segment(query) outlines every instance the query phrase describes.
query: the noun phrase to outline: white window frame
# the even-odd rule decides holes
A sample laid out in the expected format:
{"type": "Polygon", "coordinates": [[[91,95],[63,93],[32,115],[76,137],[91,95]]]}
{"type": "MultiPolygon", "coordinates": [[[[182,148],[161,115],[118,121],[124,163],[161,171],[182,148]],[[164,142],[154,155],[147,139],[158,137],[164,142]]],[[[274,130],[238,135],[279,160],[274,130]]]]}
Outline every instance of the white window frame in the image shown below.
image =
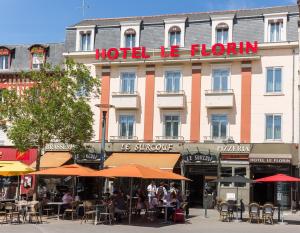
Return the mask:
{"type": "Polygon", "coordinates": [[[32,65],[31,63],[32,69],[36,70],[41,69],[42,65],[43,66],[45,62],[45,54],[43,53],[32,53],[31,58],[32,56],[32,65]],[[34,55],[41,56],[42,60],[42,61],[38,63],[34,63],[34,55]],[[34,67],[34,65],[36,65],[39,67],[34,67]]]}
{"type": "Polygon", "coordinates": [[[227,69],[229,71],[227,87],[227,90],[230,90],[231,88],[231,81],[232,65],[230,64],[215,64],[211,65],[211,73],[210,77],[211,83],[211,91],[213,91],[214,84],[213,81],[213,71],[219,69],[225,69],[223,70],[227,69]]]}
{"type": "Polygon", "coordinates": [[[282,12],[284,13],[268,14],[264,14],[264,42],[269,43],[278,43],[276,42],[270,42],[270,39],[269,22],[275,20],[282,20],[283,22],[283,27],[281,36],[282,36],[281,40],[277,42],[285,42],[287,39],[287,16],[288,12],[282,12]]]}
{"type": "MultiPolygon", "coordinates": [[[[229,124],[230,126],[229,119],[229,114],[227,113],[211,113],[210,116],[210,135],[211,139],[214,139],[213,136],[213,126],[212,122],[213,124],[212,117],[214,115],[225,115],[227,118],[226,133],[226,137],[223,139],[227,139],[230,135],[229,128],[230,130],[229,124]]],[[[215,138],[216,140],[220,140],[223,138],[215,138]]]]}
{"type": "Polygon", "coordinates": [[[90,52],[94,50],[95,36],[95,25],[91,25],[93,26],[77,26],[76,29],[76,51],[83,52],[90,52]],[[90,50],[84,51],[86,50],[81,50],[81,35],[86,33],[90,33],[90,50]]]}
{"type": "Polygon", "coordinates": [[[188,18],[184,17],[186,18],[182,18],[166,19],[164,21],[165,25],[164,46],[167,48],[171,47],[170,46],[169,41],[169,31],[172,27],[176,26],[180,28],[181,31],[180,36],[180,43],[179,47],[184,47],[185,45],[184,41],[185,37],[185,27],[186,19],[188,18]]]}
{"type": "Polygon", "coordinates": [[[122,90],[122,83],[121,76],[122,78],[122,73],[127,73],[125,72],[131,73],[135,73],[135,79],[134,88],[134,92],[136,93],[138,89],[138,80],[137,69],[135,68],[120,68],[119,71],[119,89],[118,89],[121,94],[122,90]]]}
{"type": "Polygon", "coordinates": [[[264,118],[265,116],[264,123],[265,121],[264,133],[265,135],[264,140],[268,142],[281,142],[283,137],[283,114],[281,113],[265,113],[265,114],[264,118]],[[280,116],[281,118],[281,136],[280,134],[281,138],[279,139],[274,139],[274,116],[280,116]],[[267,139],[267,116],[269,116],[272,115],[273,117],[273,138],[271,139],[267,139]]]}
{"type": "Polygon", "coordinates": [[[7,64],[4,62],[5,63],[1,66],[3,67],[0,67],[0,71],[7,70],[9,69],[10,57],[10,55],[0,55],[1,56],[7,56],[8,58],[7,60],[7,64]],[[7,68],[4,67],[7,65],[7,67],[7,68]]]}
{"type": "Polygon", "coordinates": [[[227,43],[229,43],[233,41],[233,20],[235,16],[235,14],[229,14],[227,15],[222,15],[216,16],[218,15],[212,15],[210,16],[212,23],[212,42],[211,40],[212,45],[216,43],[216,30],[218,25],[222,23],[229,25],[228,26],[228,39],[227,43]]]}
{"type": "Polygon", "coordinates": [[[121,125],[120,118],[122,116],[132,116],[134,117],[133,132],[132,138],[133,140],[136,136],[136,121],[137,117],[135,113],[131,111],[122,111],[118,113],[117,116],[118,133],[118,137],[121,137],[121,130],[120,123],[121,125]]]}
{"type": "Polygon", "coordinates": [[[164,84],[163,88],[163,92],[166,92],[166,72],[170,71],[175,72],[177,71],[180,72],[181,75],[180,80],[180,85],[179,92],[183,90],[183,67],[179,66],[165,66],[163,69],[163,80],[164,84]]]}
{"type": "Polygon", "coordinates": [[[120,23],[121,27],[120,33],[120,46],[121,48],[125,48],[126,46],[125,34],[126,30],[131,29],[135,30],[136,34],[135,35],[135,46],[133,47],[139,47],[140,45],[140,31],[141,21],[125,21],[127,22],[122,22],[120,23]]]}
{"type": "MultiPolygon", "coordinates": [[[[283,86],[284,78],[283,80],[284,75],[284,71],[283,66],[269,66],[265,68],[265,95],[282,95],[284,93],[283,90],[283,86]],[[267,70],[270,68],[274,69],[277,68],[281,68],[281,91],[279,92],[267,92],[267,70]]],[[[273,83],[273,87],[275,84],[276,83],[273,83]]]]}
{"type": "Polygon", "coordinates": [[[182,122],[182,117],[180,112],[179,111],[175,111],[169,112],[170,111],[166,111],[162,113],[162,121],[163,125],[162,123],[163,128],[162,129],[162,133],[163,137],[166,137],[165,127],[166,127],[165,121],[165,117],[168,116],[177,116],[179,117],[178,134],[178,138],[179,138],[183,135],[181,134],[182,122]]]}

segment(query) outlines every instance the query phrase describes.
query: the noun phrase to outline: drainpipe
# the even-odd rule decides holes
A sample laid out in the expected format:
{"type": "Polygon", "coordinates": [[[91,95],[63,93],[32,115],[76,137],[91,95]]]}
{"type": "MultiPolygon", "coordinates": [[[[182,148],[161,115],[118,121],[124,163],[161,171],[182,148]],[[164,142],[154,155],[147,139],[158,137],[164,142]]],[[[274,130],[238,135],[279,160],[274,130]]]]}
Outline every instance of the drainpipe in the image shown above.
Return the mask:
{"type": "Polygon", "coordinates": [[[294,130],[295,122],[295,115],[294,117],[295,111],[295,89],[294,91],[295,85],[295,49],[293,49],[293,67],[292,71],[293,69],[292,84],[292,143],[295,143],[295,134],[294,136],[295,132],[295,128],[294,130]]]}

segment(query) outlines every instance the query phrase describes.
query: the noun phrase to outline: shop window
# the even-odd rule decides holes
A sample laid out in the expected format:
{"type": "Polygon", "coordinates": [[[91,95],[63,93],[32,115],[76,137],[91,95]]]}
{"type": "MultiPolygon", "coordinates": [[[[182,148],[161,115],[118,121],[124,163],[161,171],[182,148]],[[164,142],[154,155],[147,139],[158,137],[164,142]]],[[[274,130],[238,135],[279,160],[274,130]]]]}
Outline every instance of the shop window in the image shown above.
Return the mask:
{"type": "Polygon", "coordinates": [[[266,117],[266,140],[281,140],[282,116],[279,114],[267,114],[266,117]]]}
{"type": "Polygon", "coordinates": [[[226,91],[230,88],[228,88],[229,84],[229,69],[213,69],[212,82],[212,87],[213,91],[217,92],[221,92],[226,91]]]}
{"type": "Polygon", "coordinates": [[[170,28],[169,33],[169,46],[171,46],[175,45],[180,46],[181,42],[180,39],[181,41],[181,30],[178,26],[174,26],[170,28]]]}
{"type": "Polygon", "coordinates": [[[135,72],[122,72],[121,75],[121,86],[120,91],[121,93],[130,94],[134,94],[135,90],[135,84],[136,76],[135,72]]]}
{"type": "MultiPolygon", "coordinates": [[[[246,167],[238,167],[234,168],[234,175],[237,176],[246,177],[246,167]]],[[[244,187],[247,185],[244,183],[235,183],[234,186],[237,187],[244,187]]]]}
{"type": "Polygon", "coordinates": [[[91,49],[91,32],[89,31],[87,32],[81,32],[80,35],[80,50],[83,51],[90,51],[91,49]]]}
{"type": "Polygon", "coordinates": [[[213,114],[211,118],[211,124],[212,130],[211,128],[212,134],[212,139],[226,139],[227,137],[227,130],[228,122],[227,115],[225,115],[213,114]]]}
{"type": "Polygon", "coordinates": [[[266,84],[267,82],[266,88],[266,92],[269,93],[281,93],[282,91],[282,68],[280,67],[271,67],[267,68],[267,75],[266,80],[267,78],[266,84]]]}
{"type": "Polygon", "coordinates": [[[9,55],[0,55],[0,70],[4,70],[8,69],[9,65],[9,55]]]}
{"type": "Polygon", "coordinates": [[[127,29],[125,32],[125,47],[130,48],[132,48],[136,46],[136,32],[135,30],[130,28],[131,29],[127,29]]]}
{"type": "Polygon", "coordinates": [[[135,117],[132,115],[120,115],[119,120],[119,136],[124,139],[133,139],[134,135],[134,133],[135,117]]]}
{"type": "Polygon", "coordinates": [[[181,76],[181,72],[179,71],[166,71],[165,74],[165,91],[167,92],[178,93],[180,90],[181,76]]]}
{"type": "Polygon", "coordinates": [[[180,117],[179,115],[165,115],[164,118],[164,135],[166,139],[178,139],[179,135],[180,117]]]}
{"type": "Polygon", "coordinates": [[[217,25],[216,30],[216,43],[218,43],[227,44],[228,40],[228,36],[229,28],[227,24],[225,23],[221,23],[217,25]]]}
{"type": "MultiPolygon", "coordinates": [[[[221,170],[221,177],[223,178],[227,177],[231,177],[232,175],[232,167],[222,167],[221,170]]],[[[231,185],[231,183],[221,182],[221,186],[226,187],[232,186],[231,185]]]]}

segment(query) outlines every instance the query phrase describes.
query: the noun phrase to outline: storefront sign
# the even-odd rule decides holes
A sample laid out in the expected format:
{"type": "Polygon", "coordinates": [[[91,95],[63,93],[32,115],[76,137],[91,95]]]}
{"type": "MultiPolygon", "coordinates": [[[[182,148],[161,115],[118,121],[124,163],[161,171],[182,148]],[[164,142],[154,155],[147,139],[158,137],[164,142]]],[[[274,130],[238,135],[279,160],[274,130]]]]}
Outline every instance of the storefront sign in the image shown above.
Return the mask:
{"type": "Polygon", "coordinates": [[[46,144],[45,149],[45,151],[68,151],[72,150],[73,146],[74,145],[63,143],[48,143],[50,144],[46,144]]]}
{"type": "Polygon", "coordinates": [[[248,154],[244,154],[246,153],[242,154],[221,154],[222,161],[223,160],[248,160],[248,154]]]}
{"type": "MultiPolygon", "coordinates": [[[[191,57],[199,56],[200,55],[204,57],[211,56],[235,55],[254,54],[258,53],[258,42],[256,41],[252,43],[248,41],[244,42],[238,42],[240,43],[231,42],[226,44],[218,43],[212,45],[210,50],[206,44],[191,44],[189,53],[191,57]]],[[[134,47],[132,48],[118,48],[100,49],[102,50],[96,49],[95,57],[98,61],[99,59],[104,60],[129,59],[147,59],[151,58],[151,55],[147,53],[147,47],[134,47]]],[[[160,47],[159,56],[162,58],[170,58],[180,57],[180,46],[176,45],[171,46],[169,50],[163,46],[160,47]]]]}
{"type": "Polygon", "coordinates": [[[91,161],[100,160],[100,154],[96,153],[86,153],[88,154],[80,155],[81,156],[77,159],[82,160],[87,160],[91,161]]]}
{"type": "Polygon", "coordinates": [[[256,163],[273,164],[289,164],[291,163],[291,159],[289,158],[250,158],[249,161],[251,163],[256,163]]]}
{"type": "Polygon", "coordinates": [[[222,145],[217,147],[217,150],[222,153],[230,152],[231,153],[250,153],[250,146],[249,144],[243,145],[235,144],[232,144],[228,145],[222,145]]]}
{"type": "Polygon", "coordinates": [[[188,162],[201,162],[208,163],[212,162],[217,161],[217,160],[216,156],[208,154],[194,153],[196,154],[192,154],[186,155],[185,160],[188,162]]]}
{"type": "Polygon", "coordinates": [[[173,144],[168,144],[158,143],[160,144],[154,143],[144,143],[132,144],[128,143],[126,144],[122,144],[121,147],[121,151],[126,152],[168,152],[172,151],[173,147],[173,144]]]}

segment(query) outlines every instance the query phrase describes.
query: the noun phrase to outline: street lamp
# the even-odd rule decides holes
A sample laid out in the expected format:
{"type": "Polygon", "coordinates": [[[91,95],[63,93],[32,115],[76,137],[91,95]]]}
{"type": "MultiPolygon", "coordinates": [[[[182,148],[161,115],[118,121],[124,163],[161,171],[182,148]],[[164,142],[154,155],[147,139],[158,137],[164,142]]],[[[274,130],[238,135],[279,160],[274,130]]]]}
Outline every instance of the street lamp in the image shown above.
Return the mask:
{"type": "Polygon", "coordinates": [[[107,112],[109,108],[113,108],[114,107],[113,105],[105,104],[96,104],[95,106],[101,109],[102,108],[106,109],[107,110],[102,110],[102,133],[101,142],[100,159],[99,169],[100,171],[103,167],[103,163],[106,157],[105,149],[106,135],[106,120],[107,112]]]}

